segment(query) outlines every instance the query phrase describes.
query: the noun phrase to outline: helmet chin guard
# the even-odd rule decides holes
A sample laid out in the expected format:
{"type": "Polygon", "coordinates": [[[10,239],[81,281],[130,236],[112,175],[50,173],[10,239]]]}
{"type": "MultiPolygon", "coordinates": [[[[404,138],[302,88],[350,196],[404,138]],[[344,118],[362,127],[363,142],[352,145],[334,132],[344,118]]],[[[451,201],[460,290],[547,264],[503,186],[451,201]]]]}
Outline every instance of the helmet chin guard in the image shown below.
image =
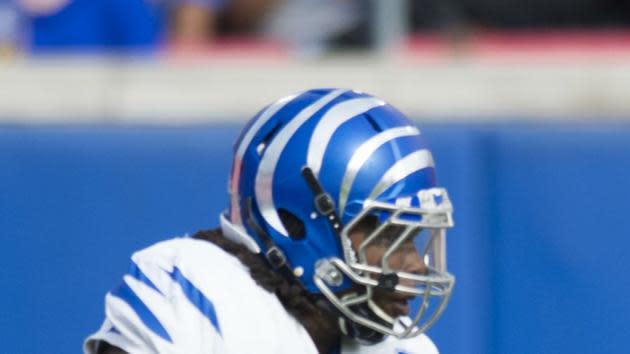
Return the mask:
{"type": "Polygon", "coordinates": [[[390,203],[366,201],[366,206],[340,233],[346,259],[332,258],[320,263],[314,280],[321,291],[343,316],[340,322],[342,330],[359,341],[373,343],[381,340],[386,334],[402,338],[414,337],[426,331],[439,317],[447,305],[454,283],[454,277],[446,271],[445,244],[446,229],[453,226],[452,207],[445,189],[433,188],[418,192],[419,207],[403,207],[390,203]],[[352,280],[355,285],[352,292],[339,294],[330,289],[336,285],[329,275],[335,272],[340,272],[352,280]],[[378,217],[378,226],[370,232],[359,235],[352,229],[369,217],[378,217]]]}

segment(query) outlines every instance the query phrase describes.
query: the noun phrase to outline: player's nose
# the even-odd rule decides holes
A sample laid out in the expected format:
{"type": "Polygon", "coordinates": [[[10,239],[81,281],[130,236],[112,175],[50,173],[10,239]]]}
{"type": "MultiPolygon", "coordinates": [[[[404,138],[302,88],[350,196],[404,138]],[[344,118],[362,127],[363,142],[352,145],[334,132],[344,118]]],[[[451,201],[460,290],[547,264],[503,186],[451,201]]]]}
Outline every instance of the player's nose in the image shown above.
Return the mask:
{"type": "MultiPolygon", "coordinates": [[[[412,252],[410,251],[406,256],[401,271],[412,274],[419,275],[426,275],[428,271],[427,267],[423,260],[422,256],[415,250],[412,252]]],[[[413,280],[405,279],[404,278],[400,280],[400,284],[404,286],[411,287],[415,287],[417,283],[413,280]]]]}

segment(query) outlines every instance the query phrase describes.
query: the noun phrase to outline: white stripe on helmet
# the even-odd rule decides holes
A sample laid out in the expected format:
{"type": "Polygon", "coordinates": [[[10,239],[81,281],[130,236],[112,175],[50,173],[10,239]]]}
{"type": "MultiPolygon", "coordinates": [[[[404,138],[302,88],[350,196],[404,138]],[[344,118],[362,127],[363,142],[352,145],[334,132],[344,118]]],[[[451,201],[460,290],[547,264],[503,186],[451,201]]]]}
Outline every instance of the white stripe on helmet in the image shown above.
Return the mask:
{"type": "Polygon", "coordinates": [[[374,136],[367,140],[355,151],[346,168],[341,185],[339,197],[339,214],[343,215],[349,194],[355,179],[360,170],[365,163],[379,147],[388,142],[395,139],[406,136],[417,135],[421,133],[415,126],[404,126],[386,130],[374,136]]]}
{"type": "Polygon", "coordinates": [[[318,176],[323,160],[325,152],[333,135],[339,127],[349,120],[370,110],[373,108],[385,105],[386,103],[378,98],[370,97],[361,97],[348,100],[338,104],[328,110],[319,122],[313,132],[309,145],[307,157],[307,166],[311,168],[315,175],[318,176]]]}
{"type": "Polygon", "coordinates": [[[238,227],[242,226],[242,222],[240,212],[240,203],[239,184],[242,165],[242,159],[251,142],[262,126],[266,123],[281,109],[300,94],[294,94],[280,99],[266,108],[259,116],[248,130],[239,144],[234,157],[232,174],[230,184],[230,204],[231,208],[230,213],[231,222],[238,227]]]}
{"type": "Polygon", "coordinates": [[[348,91],[338,89],[327,94],[305,108],[293,119],[287,125],[281,129],[268,146],[260,164],[256,177],[255,188],[255,193],[258,207],[265,220],[278,232],[283,235],[288,237],[288,233],[281,221],[275,206],[272,189],[275,170],[281,154],[290,139],[295,133],[304,123],[321,109],[333,100],[348,91]]]}
{"type": "Polygon", "coordinates": [[[415,172],[428,167],[434,167],[434,163],[432,155],[429,150],[423,149],[414,152],[397,161],[382,177],[370,194],[367,200],[374,200],[390,187],[415,172]]]}

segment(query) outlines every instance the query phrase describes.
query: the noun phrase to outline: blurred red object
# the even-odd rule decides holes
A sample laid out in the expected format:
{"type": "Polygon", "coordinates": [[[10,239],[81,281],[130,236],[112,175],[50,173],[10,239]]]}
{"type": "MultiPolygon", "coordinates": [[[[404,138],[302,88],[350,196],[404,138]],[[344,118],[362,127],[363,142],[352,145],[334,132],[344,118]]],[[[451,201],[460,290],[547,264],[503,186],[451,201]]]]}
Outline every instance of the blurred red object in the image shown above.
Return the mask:
{"type": "Polygon", "coordinates": [[[565,60],[580,61],[593,59],[619,61],[627,61],[630,56],[630,30],[608,30],[592,31],[576,30],[574,31],[521,31],[479,32],[456,35],[430,34],[417,34],[411,37],[401,46],[400,51],[404,58],[424,60],[443,60],[456,57],[467,57],[484,61],[501,60],[526,60],[531,61],[541,60],[546,61],[565,60]]]}

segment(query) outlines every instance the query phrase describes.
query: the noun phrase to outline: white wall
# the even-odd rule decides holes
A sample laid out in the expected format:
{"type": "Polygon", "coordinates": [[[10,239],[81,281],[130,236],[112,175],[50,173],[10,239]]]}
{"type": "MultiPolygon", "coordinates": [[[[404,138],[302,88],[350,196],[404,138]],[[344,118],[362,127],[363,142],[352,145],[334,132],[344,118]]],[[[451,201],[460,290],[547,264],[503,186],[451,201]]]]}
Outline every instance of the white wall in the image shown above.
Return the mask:
{"type": "Polygon", "coordinates": [[[591,58],[587,60],[527,60],[520,58],[484,60],[479,58],[424,59],[341,56],[308,61],[295,59],[266,57],[258,58],[235,55],[221,55],[214,58],[159,59],[147,57],[131,59],[109,58],[62,58],[18,59],[0,62],[0,121],[19,122],[91,122],[104,121],[177,123],[247,119],[268,103],[281,96],[312,87],[347,87],[379,95],[408,114],[444,119],[498,119],[507,115],[533,119],[596,118],[603,117],[630,120],[630,58],[591,58]]]}

